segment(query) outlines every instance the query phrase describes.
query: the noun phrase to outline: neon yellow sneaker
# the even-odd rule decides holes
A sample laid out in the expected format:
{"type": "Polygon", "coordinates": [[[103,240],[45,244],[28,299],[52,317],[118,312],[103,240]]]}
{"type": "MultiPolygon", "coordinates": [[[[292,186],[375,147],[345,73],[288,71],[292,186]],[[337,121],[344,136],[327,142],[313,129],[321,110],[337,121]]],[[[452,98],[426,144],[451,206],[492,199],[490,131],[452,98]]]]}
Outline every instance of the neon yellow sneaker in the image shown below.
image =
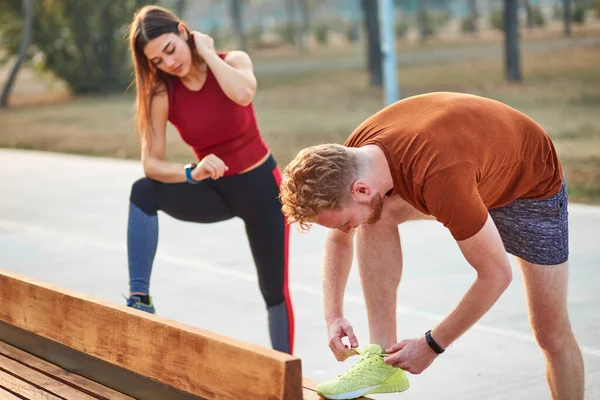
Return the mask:
{"type": "Polygon", "coordinates": [[[318,384],[316,388],[317,394],[328,399],[354,399],[368,394],[400,392],[405,391],[409,388],[410,384],[405,372],[401,369],[390,366],[384,362],[382,350],[380,346],[375,344],[367,344],[363,350],[356,350],[361,356],[357,363],[344,373],[329,381],[318,384]]]}

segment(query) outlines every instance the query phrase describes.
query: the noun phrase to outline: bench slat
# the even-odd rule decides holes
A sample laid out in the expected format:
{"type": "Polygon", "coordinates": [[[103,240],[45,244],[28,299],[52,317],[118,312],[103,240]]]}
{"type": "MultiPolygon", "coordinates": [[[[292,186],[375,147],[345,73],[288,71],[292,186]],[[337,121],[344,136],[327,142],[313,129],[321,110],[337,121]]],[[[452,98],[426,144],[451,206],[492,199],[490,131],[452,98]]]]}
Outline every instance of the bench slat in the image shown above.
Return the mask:
{"type": "Polygon", "coordinates": [[[10,392],[0,387],[0,399],[5,400],[23,400],[10,392]]]}
{"type": "Polygon", "coordinates": [[[12,392],[24,397],[29,400],[63,400],[56,396],[10,374],[0,370],[0,387],[4,388],[12,392]]]}
{"type": "Polygon", "coordinates": [[[28,353],[0,341],[0,354],[17,361],[39,372],[57,380],[101,400],[135,400],[132,398],[105,386],[76,374],[71,373],[51,363],[45,361],[28,353]]]}
{"type": "Polygon", "coordinates": [[[22,380],[42,389],[57,396],[68,398],[77,398],[83,400],[95,400],[95,398],[90,396],[46,375],[45,375],[18,362],[4,356],[0,354],[0,370],[11,374],[17,376],[22,380]]]}

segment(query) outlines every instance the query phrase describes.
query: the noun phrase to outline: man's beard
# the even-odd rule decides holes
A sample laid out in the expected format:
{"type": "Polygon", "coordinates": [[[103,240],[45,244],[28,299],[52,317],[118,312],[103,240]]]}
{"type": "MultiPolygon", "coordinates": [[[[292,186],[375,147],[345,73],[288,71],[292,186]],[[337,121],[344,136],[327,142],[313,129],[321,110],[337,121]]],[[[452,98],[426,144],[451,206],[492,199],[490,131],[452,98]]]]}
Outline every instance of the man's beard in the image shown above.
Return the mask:
{"type": "Polygon", "coordinates": [[[380,194],[375,194],[372,200],[371,200],[366,204],[372,211],[371,215],[366,222],[368,224],[373,224],[379,221],[381,217],[384,204],[384,200],[380,194]]]}

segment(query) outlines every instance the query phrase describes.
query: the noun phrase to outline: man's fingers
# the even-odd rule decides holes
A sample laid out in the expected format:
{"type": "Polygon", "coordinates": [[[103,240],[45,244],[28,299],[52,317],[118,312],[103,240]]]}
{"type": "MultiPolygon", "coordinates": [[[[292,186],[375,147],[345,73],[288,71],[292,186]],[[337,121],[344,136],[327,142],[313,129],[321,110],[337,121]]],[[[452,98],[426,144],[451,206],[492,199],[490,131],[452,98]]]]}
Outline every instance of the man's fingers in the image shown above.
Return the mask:
{"type": "Polygon", "coordinates": [[[334,353],[338,353],[342,354],[347,350],[344,344],[341,339],[341,338],[336,336],[331,338],[329,344],[330,347],[334,353]]]}
{"type": "Polygon", "coordinates": [[[358,347],[358,341],[351,326],[348,326],[344,328],[344,332],[345,334],[348,338],[350,342],[352,348],[354,348],[358,347]]]}
{"type": "Polygon", "coordinates": [[[330,342],[330,346],[329,346],[336,359],[341,362],[342,361],[343,361],[347,358],[344,353],[344,349],[340,349],[334,342],[330,342]]]}
{"type": "Polygon", "coordinates": [[[404,346],[405,345],[405,341],[400,341],[402,342],[397,343],[386,349],[385,348],[385,352],[389,354],[394,353],[401,350],[404,346]]]}

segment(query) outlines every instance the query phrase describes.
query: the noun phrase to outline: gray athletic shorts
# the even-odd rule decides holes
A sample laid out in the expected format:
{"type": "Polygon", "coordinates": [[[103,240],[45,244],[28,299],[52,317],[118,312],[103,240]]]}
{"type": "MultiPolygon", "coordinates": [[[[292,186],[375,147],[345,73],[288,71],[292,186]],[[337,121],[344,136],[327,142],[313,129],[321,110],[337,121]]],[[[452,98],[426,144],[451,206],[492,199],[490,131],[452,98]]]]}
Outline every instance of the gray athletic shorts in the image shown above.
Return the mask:
{"type": "Polygon", "coordinates": [[[559,193],[545,200],[518,199],[502,207],[488,210],[501,235],[506,251],[511,254],[531,263],[543,265],[557,265],[567,261],[569,255],[568,232],[568,194],[564,178],[559,193]]]}

